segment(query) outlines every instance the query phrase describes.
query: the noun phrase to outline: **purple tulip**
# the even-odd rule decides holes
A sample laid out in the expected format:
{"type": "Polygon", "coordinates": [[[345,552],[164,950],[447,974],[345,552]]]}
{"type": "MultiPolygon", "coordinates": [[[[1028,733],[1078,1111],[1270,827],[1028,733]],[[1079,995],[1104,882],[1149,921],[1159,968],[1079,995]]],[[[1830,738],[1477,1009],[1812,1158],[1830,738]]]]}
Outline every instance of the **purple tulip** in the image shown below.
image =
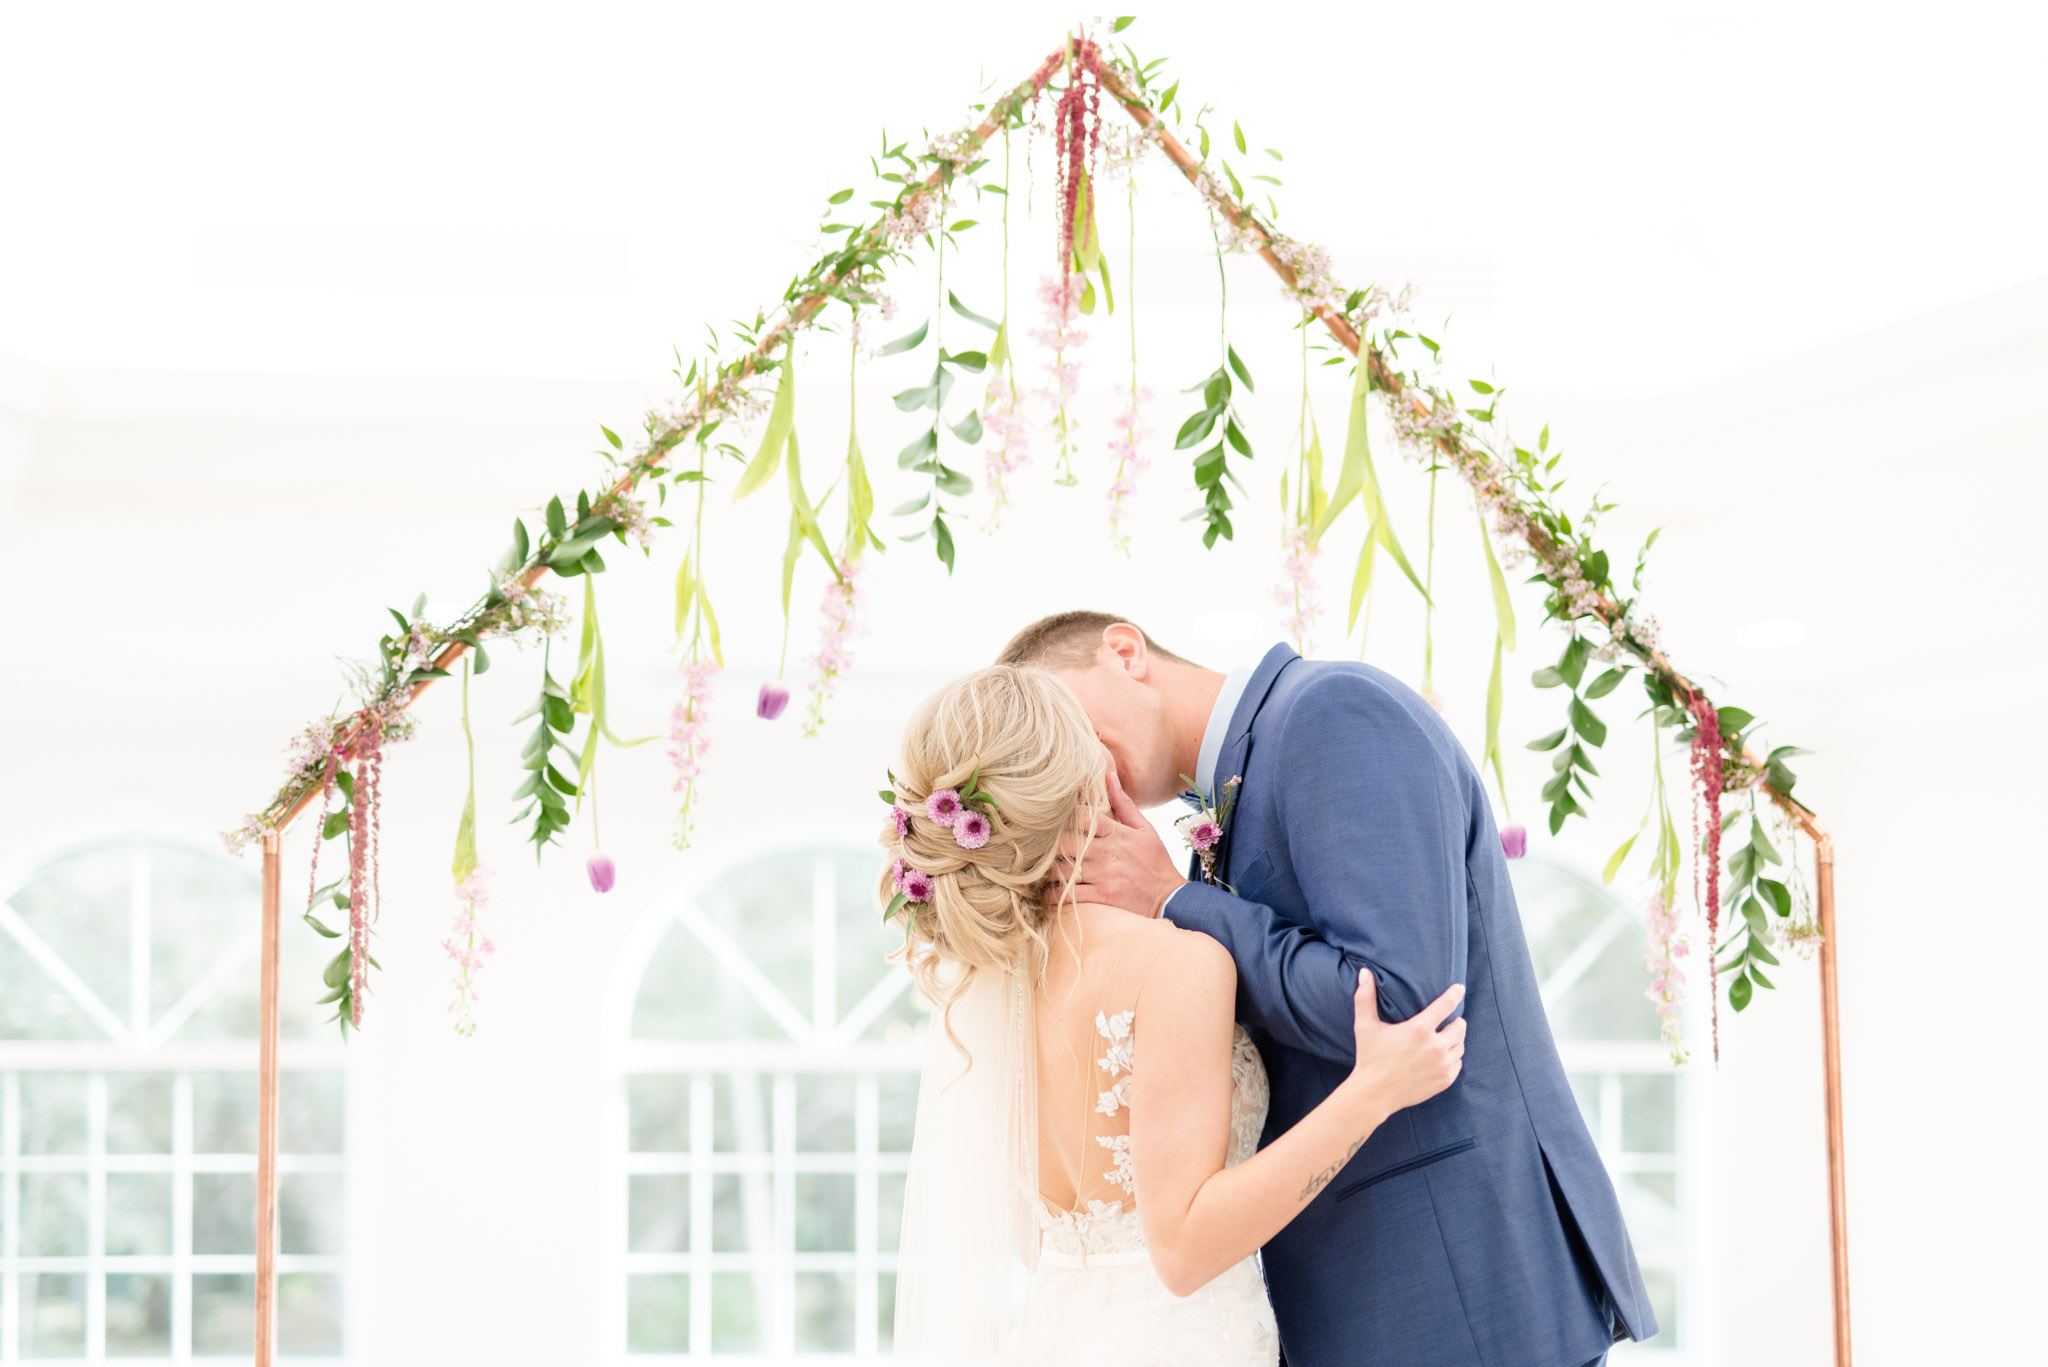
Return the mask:
{"type": "Polygon", "coordinates": [[[1526,827],[1519,823],[1513,823],[1501,829],[1499,834],[1505,857],[1512,860],[1524,857],[1527,849],[1528,833],[1526,827]]]}
{"type": "Polygon", "coordinates": [[[608,893],[614,885],[616,874],[614,861],[608,856],[600,853],[592,855],[587,862],[587,872],[593,889],[599,893],[608,893]]]}
{"type": "Polygon", "coordinates": [[[779,717],[787,706],[790,696],[789,691],[778,683],[764,683],[760,689],[757,700],[757,717],[771,721],[779,717]]]}

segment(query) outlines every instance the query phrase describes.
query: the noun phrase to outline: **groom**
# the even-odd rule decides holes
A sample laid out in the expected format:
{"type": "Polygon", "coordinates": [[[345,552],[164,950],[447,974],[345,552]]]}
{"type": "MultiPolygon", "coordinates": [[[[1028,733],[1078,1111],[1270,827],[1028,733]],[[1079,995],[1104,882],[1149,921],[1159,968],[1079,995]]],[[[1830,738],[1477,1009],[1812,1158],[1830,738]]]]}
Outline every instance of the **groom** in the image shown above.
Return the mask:
{"type": "Polygon", "coordinates": [[[1406,1020],[1454,982],[1466,984],[1467,1050],[1461,1077],[1445,1092],[1392,1118],[1262,1254],[1286,1359],[1294,1367],[1585,1367],[1602,1362],[1611,1343],[1658,1332],[1614,1192],[1575,1103],[1548,1027],[1496,830],[1478,772],[1446,725],[1415,692],[1371,665],[1306,660],[1279,644],[1254,668],[1223,675],[1167,653],[1136,626],[1107,614],[1068,611],[1027,626],[999,658],[1056,673],[1082,701],[1112,759],[1112,810],[1085,856],[1076,895],[1205,932],[1226,946],[1238,966],[1238,1014],[1262,1052],[1272,1084],[1265,1143],[1291,1127],[1339,1084],[1353,1064],[1352,997],[1360,967],[1371,968],[1384,1018],[1406,1020]],[[1210,880],[1184,878],[1139,809],[1181,797],[1191,776],[1209,805],[1239,779],[1210,880]]]}

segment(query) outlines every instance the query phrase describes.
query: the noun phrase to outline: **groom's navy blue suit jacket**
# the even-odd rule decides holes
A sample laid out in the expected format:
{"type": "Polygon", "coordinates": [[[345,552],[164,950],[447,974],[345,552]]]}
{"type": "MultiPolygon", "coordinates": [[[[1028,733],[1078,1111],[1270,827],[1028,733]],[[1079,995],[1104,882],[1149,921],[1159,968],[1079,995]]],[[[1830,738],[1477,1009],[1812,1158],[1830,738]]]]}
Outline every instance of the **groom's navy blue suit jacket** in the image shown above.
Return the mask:
{"type": "Polygon", "coordinates": [[[1382,1018],[1404,1021],[1457,981],[1466,984],[1467,1045],[1461,1076],[1446,1092],[1384,1123],[1333,1182],[1263,1249],[1266,1276],[1290,1367],[1580,1367],[1623,1338],[1649,1338],[1657,1329],[1612,1185],[1581,1117],[1553,1042],[1481,776],[1447,726],[1413,690],[1366,664],[1305,661],[1283,644],[1266,655],[1237,706],[1215,770],[1215,784],[1242,777],[1218,866],[1225,889],[1196,882],[1174,893],[1165,915],[1226,945],[1238,966],[1238,1012],[1264,1056],[1273,1095],[1263,1142],[1271,1142],[1325,1098],[1354,1066],[1353,997],[1360,967],[1373,971],[1382,1018]]]}

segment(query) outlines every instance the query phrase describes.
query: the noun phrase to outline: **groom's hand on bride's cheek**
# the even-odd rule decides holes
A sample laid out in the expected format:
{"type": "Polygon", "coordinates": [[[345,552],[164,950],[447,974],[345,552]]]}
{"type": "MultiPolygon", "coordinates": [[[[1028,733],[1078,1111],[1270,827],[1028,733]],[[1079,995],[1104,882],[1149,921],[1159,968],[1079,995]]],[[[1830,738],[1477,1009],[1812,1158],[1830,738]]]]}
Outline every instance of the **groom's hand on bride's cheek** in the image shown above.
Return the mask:
{"type": "Polygon", "coordinates": [[[1082,821],[1091,825],[1067,833],[1062,839],[1061,858],[1055,869],[1052,897],[1056,900],[1070,883],[1075,901],[1111,905],[1143,916],[1157,916],[1171,893],[1186,881],[1156,831],[1125,793],[1112,767],[1107,775],[1110,804],[1108,813],[1083,813],[1082,821]],[[1075,858],[1079,858],[1079,877],[1074,878],[1075,858]]]}

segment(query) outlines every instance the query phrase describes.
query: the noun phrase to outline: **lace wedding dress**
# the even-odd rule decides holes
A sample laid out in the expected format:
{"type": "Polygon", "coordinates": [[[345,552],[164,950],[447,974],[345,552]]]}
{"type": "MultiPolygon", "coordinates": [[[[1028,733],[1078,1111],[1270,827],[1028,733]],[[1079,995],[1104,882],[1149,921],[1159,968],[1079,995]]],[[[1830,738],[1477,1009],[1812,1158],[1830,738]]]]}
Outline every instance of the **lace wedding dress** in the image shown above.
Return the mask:
{"type": "MultiPolygon", "coordinates": [[[[1278,1360],[1278,1333],[1258,1262],[1249,1257],[1185,1298],[1173,1296],[1154,1269],[1135,1207],[1128,1110],[1135,1012],[1127,1010],[1115,1016],[1097,1015],[1105,1089],[1097,1109],[1124,1132],[1092,1136],[1107,1165],[1100,1178],[1124,1192],[1121,1199],[1089,1199],[1084,1210],[1057,1212],[1041,1199],[1037,1213],[1042,1240],[1023,1315],[1006,1357],[1019,1364],[1210,1365],[1217,1367],[1272,1367],[1278,1360]]],[[[1232,1060],[1231,1128],[1227,1164],[1235,1166],[1255,1154],[1268,1106],[1268,1080],[1259,1054],[1241,1025],[1234,1034],[1232,1060]]]]}

